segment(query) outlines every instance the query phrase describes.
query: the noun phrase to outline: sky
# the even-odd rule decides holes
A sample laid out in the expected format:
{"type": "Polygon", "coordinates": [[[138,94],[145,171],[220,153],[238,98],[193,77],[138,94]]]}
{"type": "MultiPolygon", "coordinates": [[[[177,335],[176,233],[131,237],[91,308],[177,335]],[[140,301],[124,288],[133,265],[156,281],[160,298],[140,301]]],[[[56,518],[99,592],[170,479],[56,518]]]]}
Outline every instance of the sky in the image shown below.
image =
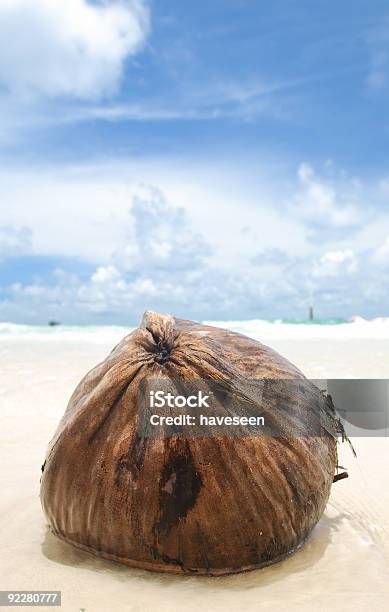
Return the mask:
{"type": "Polygon", "coordinates": [[[311,302],[319,319],[389,316],[389,114],[389,8],[387,2],[374,0],[310,1],[201,0],[192,3],[175,0],[0,0],[0,321],[43,324],[52,319],[71,324],[135,324],[146,308],[198,320],[289,319],[306,317],[311,302]]]}

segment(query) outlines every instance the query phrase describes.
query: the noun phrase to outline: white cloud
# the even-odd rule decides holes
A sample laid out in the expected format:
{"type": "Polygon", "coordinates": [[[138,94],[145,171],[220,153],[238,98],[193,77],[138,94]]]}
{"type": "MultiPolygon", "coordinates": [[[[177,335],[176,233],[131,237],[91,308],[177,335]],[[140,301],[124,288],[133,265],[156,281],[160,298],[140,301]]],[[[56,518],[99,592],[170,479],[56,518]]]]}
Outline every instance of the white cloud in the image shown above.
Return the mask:
{"type": "Polygon", "coordinates": [[[81,320],[94,316],[123,317],[123,313],[128,313],[127,317],[138,317],[139,313],[148,308],[166,311],[174,311],[179,314],[201,318],[218,312],[221,317],[254,301],[258,306],[266,292],[266,282],[252,282],[252,278],[238,270],[228,273],[210,263],[211,248],[201,235],[194,230],[184,209],[168,203],[158,190],[149,190],[148,197],[135,198],[130,210],[133,223],[127,237],[128,243],[117,249],[108,265],[99,265],[88,279],[75,281],[73,275],[69,281],[68,274],[55,270],[55,283],[39,280],[24,284],[16,283],[4,288],[8,298],[0,304],[0,316],[5,318],[11,303],[15,312],[24,310],[30,320],[44,316],[69,320],[73,316],[81,320]]]}
{"type": "MultiPolygon", "coordinates": [[[[133,233],[140,235],[145,227],[150,226],[147,260],[156,259],[159,267],[167,267],[171,259],[170,244],[183,239],[179,232],[165,228],[164,234],[151,236],[155,220],[160,214],[157,201],[137,207],[137,217],[127,214],[133,200],[149,202],[152,191],[148,185],[156,185],[174,209],[169,211],[168,226],[179,224],[179,209],[185,209],[194,233],[201,234],[212,247],[211,259],[216,264],[226,268],[239,268],[262,248],[281,248],[288,253],[302,254],[312,247],[305,241],[305,231],[301,222],[277,209],[273,202],[282,199],[276,195],[279,182],[269,184],[264,163],[259,170],[251,167],[242,160],[241,165],[235,163],[231,166],[222,160],[217,161],[204,158],[200,161],[167,157],[163,160],[156,159],[138,160],[131,158],[120,160],[102,160],[94,164],[65,167],[3,169],[0,173],[2,192],[0,207],[0,225],[25,225],[32,228],[34,252],[39,254],[73,256],[88,260],[97,265],[110,265],[113,252],[119,250],[129,265],[140,258],[138,244],[132,240],[133,233]],[[248,226],[246,233],[240,230],[244,225],[248,226]]],[[[147,248],[142,244],[141,253],[147,248]]]]}
{"type": "Polygon", "coordinates": [[[389,263],[389,237],[387,237],[383,244],[379,245],[375,250],[372,257],[374,263],[381,265],[387,266],[389,263]]]}
{"type": "Polygon", "coordinates": [[[147,6],[143,0],[134,0],[91,3],[86,0],[2,0],[0,4],[0,83],[10,92],[19,96],[42,95],[52,97],[64,95],[85,99],[96,99],[115,93],[120,85],[124,62],[127,57],[139,51],[147,36],[149,28],[149,16],[147,6]]]}
{"type": "Polygon", "coordinates": [[[31,250],[31,239],[32,233],[29,227],[4,226],[4,225],[0,227],[0,257],[4,257],[16,255],[21,255],[27,253],[31,250]]]}
{"type": "Polygon", "coordinates": [[[358,181],[352,180],[348,181],[345,192],[341,192],[339,184],[328,179],[326,180],[316,175],[312,166],[306,163],[301,163],[298,169],[298,177],[300,185],[292,200],[291,208],[293,213],[314,227],[321,228],[331,227],[340,229],[357,225],[361,218],[361,210],[353,199],[354,193],[359,187],[358,181]]]}
{"type": "Polygon", "coordinates": [[[319,261],[314,264],[313,271],[313,276],[316,277],[342,276],[351,274],[357,271],[358,267],[357,259],[353,250],[348,248],[343,250],[329,251],[320,257],[319,261]]]}
{"type": "Polygon", "coordinates": [[[354,259],[354,253],[350,248],[345,250],[335,251],[331,251],[324,254],[320,260],[324,263],[330,263],[339,264],[344,262],[349,261],[354,259]]]}
{"type": "Polygon", "coordinates": [[[151,189],[145,197],[134,197],[130,212],[133,223],[130,232],[128,233],[126,246],[113,253],[113,260],[116,265],[127,271],[142,275],[152,270],[154,275],[163,277],[166,273],[183,276],[190,270],[202,265],[205,259],[210,253],[210,249],[202,237],[190,227],[185,210],[181,207],[170,205],[159,190],[151,189]]]}
{"type": "Polygon", "coordinates": [[[94,273],[91,278],[92,283],[105,283],[120,279],[120,274],[118,270],[117,270],[115,266],[110,265],[108,266],[99,266],[94,273]]]}
{"type": "MultiPolygon", "coordinates": [[[[243,170],[235,167],[235,174],[227,167],[213,168],[209,165],[186,167],[172,160],[164,166],[149,161],[143,166],[126,160],[120,168],[115,163],[15,175],[7,174],[2,178],[2,201],[0,205],[0,223],[9,228],[32,226],[31,252],[51,256],[76,256],[94,263],[94,273],[60,270],[56,260],[54,272],[23,283],[16,277],[11,287],[1,286],[0,319],[38,320],[54,318],[65,321],[135,321],[141,311],[149,308],[194,318],[247,318],[291,316],[297,312],[305,316],[310,290],[314,291],[316,308],[323,317],[359,313],[379,313],[387,302],[385,288],[389,282],[388,247],[389,216],[368,217],[364,227],[347,226],[344,233],[336,234],[337,225],[324,227],[331,240],[303,240],[317,226],[310,216],[296,219],[291,207],[271,207],[271,202],[286,200],[278,196],[281,180],[273,171],[269,191],[273,190],[273,201],[264,188],[265,180],[261,180],[261,190],[255,191],[243,170]],[[149,177],[162,189],[152,188],[138,182],[149,177]]],[[[360,188],[354,180],[344,180],[340,188],[335,174],[324,180],[318,179],[309,165],[300,166],[299,176],[289,189],[299,193],[313,182],[323,183],[335,192],[335,202],[344,202],[343,191],[349,187],[359,218],[364,218],[363,198],[352,190],[360,188]]],[[[383,197],[379,179],[369,189],[371,206],[383,197]]],[[[6,231],[7,240],[17,235],[6,231]]]]}
{"type": "Polygon", "coordinates": [[[206,259],[210,252],[209,246],[191,227],[184,209],[169,204],[158,190],[150,189],[147,197],[135,198],[129,212],[132,223],[127,238],[128,242],[113,253],[111,263],[98,266],[87,280],[75,282],[73,275],[69,284],[69,275],[60,270],[55,270],[55,284],[39,281],[25,285],[15,283],[6,290],[19,303],[30,304],[32,309],[41,312],[53,308],[57,311],[63,308],[77,312],[104,313],[122,313],[129,308],[135,312],[146,309],[151,299],[155,305],[164,304],[166,309],[173,302],[182,307],[192,306],[195,310],[209,288],[209,272],[206,259]]]}
{"type": "Polygon", "coordinates": [[[181,84],[172,91],[171,88],[149,99],[141,99],[131,103],[116,102],[95,104],[86,104],[65,109],[60,121],[69,123],[93,120],[99,120],[113,122],[118,121],[154,121],[195,120],[233,118],[249,121],[259,116],[268,116],[282,120],[289,119],[292,112],[292,104],[286,93],[298,85],[300,81],[266,82],[240,79],[235,81],[221,81],[215,80],[181,84]],[[282,96],[276,95],[286,91],[282,96]]]}

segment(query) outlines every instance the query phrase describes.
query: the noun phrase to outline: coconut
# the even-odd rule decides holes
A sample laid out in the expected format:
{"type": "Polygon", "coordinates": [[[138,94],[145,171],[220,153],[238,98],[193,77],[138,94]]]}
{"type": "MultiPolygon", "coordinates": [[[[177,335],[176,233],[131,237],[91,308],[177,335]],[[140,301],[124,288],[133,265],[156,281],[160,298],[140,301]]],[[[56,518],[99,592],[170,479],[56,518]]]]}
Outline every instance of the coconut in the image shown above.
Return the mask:
{"type": "Polygon", "coordinates": [[[269,347],[237,333],[147,311],[140,326],[121,341],[106,358],[83,378],[75,390],[49,447],[41,478],[41,500],[44,512],[54,534],[68,543],[97,555],[135,567],[166,572],[209,575],[220,575],[259,568],[283,559],[302,545],[323,513],[337,469],[337,437],[344,434],[329,397],[324,394],[293,365],[269,347]],[[207,397],[202,406],[164,406],[160,415],[149,397],[167,398],[167,389],[173,396],[207,397]],[[174,417],[185,414],[193,416],[195,423],[174,422],[174,417]]]}

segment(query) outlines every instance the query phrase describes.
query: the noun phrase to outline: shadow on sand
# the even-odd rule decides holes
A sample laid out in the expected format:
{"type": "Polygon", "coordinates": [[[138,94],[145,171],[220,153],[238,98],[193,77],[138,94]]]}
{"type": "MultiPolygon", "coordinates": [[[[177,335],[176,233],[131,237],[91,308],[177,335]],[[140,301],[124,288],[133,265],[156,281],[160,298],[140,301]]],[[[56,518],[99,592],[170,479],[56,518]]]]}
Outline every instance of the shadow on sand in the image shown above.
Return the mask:
{"type": "Polygon", "coordinates": [[[335,532],[339,530],[341,521],[346,517],[340,513],[335,517],[330,517],[325,513],[322,518],[309,537],[303,547],[295,552],[288,558],[274,565],[261,569],[229,576],[217,577],[184,576],[180,575],[165,574],[142,570],[134,569],[118,563],[100,558],[64,542],[55,536],[47,526],[42,546],[42,552],[48,559],[56,563],[74,567],[79,567],[97,573],[111,574],[114,579],[121,581],[142,580],[146,583],[152,582],[167,586],[175,584],[185,584],[195,581],[198,586],[205,589],[220,586],[234,590],[244,588],[257,588],[283,579],[289,575],[301,572],[317,563],[323,555],[335,532]]]}

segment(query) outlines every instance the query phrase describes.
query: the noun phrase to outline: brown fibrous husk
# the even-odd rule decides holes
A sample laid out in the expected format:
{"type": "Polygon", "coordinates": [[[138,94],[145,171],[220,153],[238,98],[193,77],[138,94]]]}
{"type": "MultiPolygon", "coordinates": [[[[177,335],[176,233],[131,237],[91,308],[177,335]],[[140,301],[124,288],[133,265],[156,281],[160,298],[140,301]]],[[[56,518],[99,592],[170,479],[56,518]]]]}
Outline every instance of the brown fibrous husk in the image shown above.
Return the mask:
{"type": "Polygon", "coordinates": [[[267,346],[238,333],[146,311],[140,326],[121,341],[105,359],[85,376],[75,390],[48,450],[41,481],[41,502],[52,531],[65,541],[97,555],[139,568],[175,573],[219,575],[259,568],[283,559],[302,545],[324,511],[337,468],[337,437],[344,433],[331,401],[293,365],[267,346]],[[160,427],[151,434],[147,428],[148,406],[139,390],[151,378],[164,379],[174,388],[182,381],[198,381],[217,385],[216,412],[262,414],[268,427],[261,431],[243,427],[206,430],[160,427]]]}

